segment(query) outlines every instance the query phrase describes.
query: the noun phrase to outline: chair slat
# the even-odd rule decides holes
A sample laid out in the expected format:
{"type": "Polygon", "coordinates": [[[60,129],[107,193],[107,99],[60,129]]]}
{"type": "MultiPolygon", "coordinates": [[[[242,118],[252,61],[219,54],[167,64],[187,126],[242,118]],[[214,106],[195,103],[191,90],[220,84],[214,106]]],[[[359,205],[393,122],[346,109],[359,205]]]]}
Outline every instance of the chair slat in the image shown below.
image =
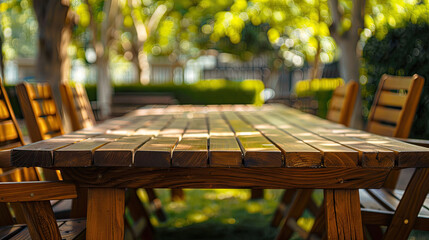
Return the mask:
{"type": "Polygon", "coordinates": [[[406,77],[394,76],[385,75],[381,78],[387,79],[388,77],[388,81],[385,82],[382,89],[385,90],[394,90],[409,89],[413,81],[413,79],[409,77],[406,77]]]}
{"type": "Polygon", "coordinates": [[[398,107],[403,107],[407,99],[407,95],[395,93],[387,91],[382,91],[379,98],[378,103],[378,104],[383,106],[398,107]]]}
{"type": "Polygon", "coordinates": [[[376,108],[374,113],[374,117],[373,119],[378,121],[392,123],[396,125],[397,121],[398,122],[401,112],[401,110],[399,109],[388,108],[382,107],[381,106],[376,108]]]}

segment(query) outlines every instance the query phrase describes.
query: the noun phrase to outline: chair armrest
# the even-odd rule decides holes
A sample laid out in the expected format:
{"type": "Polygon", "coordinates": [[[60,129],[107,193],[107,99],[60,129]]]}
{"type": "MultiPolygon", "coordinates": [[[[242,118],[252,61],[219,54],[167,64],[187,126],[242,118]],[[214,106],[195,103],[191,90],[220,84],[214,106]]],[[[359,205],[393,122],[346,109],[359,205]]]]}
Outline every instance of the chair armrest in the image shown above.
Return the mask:
{"type": "Polygon", "coordinates": [[[0,168],[4,168],[11,167],[11,158],[10,160],[11,149],[6,149],[8,150],[4,150],[0,151],[0,168]]]}
{"type": "Polygon", "coordinates": [[[416,145],[429,148],[429,140],[422,139],[418,139],[402,138],[396,138],[396,139],[407,143],[416,145]]]}
{"type": "Polygon", "coordinates": [[[40,201],[53,200],[68,199],[77,198],[76,187],[74,184],[57,181],[53,182],[45,181],[31,181],[27,182],[0,182],[0,202],[25,202],[40,201]]]}

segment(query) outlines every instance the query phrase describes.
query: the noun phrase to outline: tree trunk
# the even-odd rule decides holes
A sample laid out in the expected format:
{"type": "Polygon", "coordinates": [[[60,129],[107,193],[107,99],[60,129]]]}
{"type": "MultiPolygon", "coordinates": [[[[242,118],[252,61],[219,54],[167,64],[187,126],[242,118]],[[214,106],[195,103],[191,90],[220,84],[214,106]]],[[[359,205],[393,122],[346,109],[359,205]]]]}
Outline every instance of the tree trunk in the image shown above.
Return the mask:
{"type": "Polygon", "coordinates": [[[104,118],[111,114],[111,106],[112,88],[110,79],[109,64],[109,57],[105,53],[101,58],[97,59],[97,101],[101,116],[104,118]]]}
{"type": "MultiPolygon", "coordinates": [[[[348,31],[341,33],[340,27],[341,25],[342,13],[339,9],[338,0],[330,0],[329,3],[333,21],[331,28],[331,35],[335,40],[341,51],[341,56],[339,60],[340,74],[343,79],[347,82],[353,80],[359,82],[360,75],[359,71],[360,67],[360,57],[357,52],[357,45],[360,38],[360,32],[364,25],[364,18],[365,0],[353,0],[352,17],[352,26],[348,31]]],[[[351,122],[351,127],[359,129],[363,129],[362,108],[362,101],[360,92],[360,88],[359,88],[354,111],[351,122]]]]}
{"type": "Polygon", "coordinates": [[[34,0],[33,3],[39,26],[39,50],[37,60],[37,68],[36,77],[37,81],[46,81],[51,85],[56,104],[61,113],[62,107],[61,98],[59,89],[60,81],[68,81],[69,75],[70,63],[67,56],[67,48],[71,38],[71,28],[73,24],[69,8],[69,4],[67,1],[49,0],[34,0]]]}

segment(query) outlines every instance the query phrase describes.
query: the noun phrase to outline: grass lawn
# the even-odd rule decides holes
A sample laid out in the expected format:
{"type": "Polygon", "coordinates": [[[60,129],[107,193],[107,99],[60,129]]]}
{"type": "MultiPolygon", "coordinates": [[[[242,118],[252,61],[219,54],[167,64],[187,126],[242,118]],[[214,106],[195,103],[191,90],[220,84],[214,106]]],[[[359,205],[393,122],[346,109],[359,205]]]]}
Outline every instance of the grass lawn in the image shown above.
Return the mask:
{"type": "MultiPolygon", "coordinates": [[[[156,189],[157,192],[163,204],[164,209],[167,213],[168,219],[166,223],[159,223],[155,216],[150,217],[156,229],[156,239],[164,240],[175,239],[247,239],[251,240],[274,239],[278,230],[270,226],[270,222],[274,211],[282,194],[283,190],[265,190],[265,199],[261,200],[249,200],[250,194],[250,190],[225,189],[203,190],[185,189],[185,201],[175,202],[170,202],[170,190],[156,189]]],[[[299,224],[306,228],[310,227],[314,220],[307,213],[305,218],[300,219],[299,224]]],[[[147,202],[144,191],[140,191],[139,195],[147,202]]]]}
{"type": "MultiPolygon", "coordinates": [[[[270,222],[274,211],[284,190],[265,190],[265,198],[262,200],[249,200],[250,196],[250,190],[244,189],[217,189],[203,190],[185,189],[185,201],[171,202],[170,197],[170,191],[166,189],[155,189],[161,200],[168,219],[165,223],[159,223],[155,216],[151,216],[151,221],[155,227],[156,231],[155,239],[162,240],[188,240],[193,239],[206,240],[223,239],[236,240],[240,239],[253,240],[275,239],[277,233],[277,229],[270,226],[270,222]]],[[[310,229],[314,221],[313,216],[306,211],[303,216],[297,223],[306,230],[310,229]]],[[[429,239],[429,232],[417,231],[413,231],[409,238],[414,240],[429,239]]],[[[322,202],[323,194],[321,190],[316,190],[313,194],[313,199],[319,204],[322,202]]],[[[139,195],[143,201],[147,204],[147,197],[144,191],[139,190],[139,195]]],[[[300,239],[296,233],[291,239],[300,239]]]]}

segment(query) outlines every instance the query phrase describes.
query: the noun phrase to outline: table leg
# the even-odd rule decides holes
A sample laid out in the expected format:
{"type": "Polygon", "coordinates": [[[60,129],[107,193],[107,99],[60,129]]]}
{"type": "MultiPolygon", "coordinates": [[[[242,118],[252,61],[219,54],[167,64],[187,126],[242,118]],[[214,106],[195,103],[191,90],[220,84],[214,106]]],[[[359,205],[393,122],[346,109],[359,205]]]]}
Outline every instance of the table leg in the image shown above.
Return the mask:
{"type": "Polygon", "coordinates": [[[359,189],[329,189],[325,191],[326,223],[327,235],[328,239],[363,239],[363,232],[361,214],[360,210],[359,189]]]}
{"type": "Polygon", "coordinates": [[[87,229],[86,236],[88,240],[95,239],[103,239],[107,240],[114,239],[124,239],[124,222],[125,200],[125,189],[107,188],[88,188],[88,202],[87,225],[87,229]]]}

